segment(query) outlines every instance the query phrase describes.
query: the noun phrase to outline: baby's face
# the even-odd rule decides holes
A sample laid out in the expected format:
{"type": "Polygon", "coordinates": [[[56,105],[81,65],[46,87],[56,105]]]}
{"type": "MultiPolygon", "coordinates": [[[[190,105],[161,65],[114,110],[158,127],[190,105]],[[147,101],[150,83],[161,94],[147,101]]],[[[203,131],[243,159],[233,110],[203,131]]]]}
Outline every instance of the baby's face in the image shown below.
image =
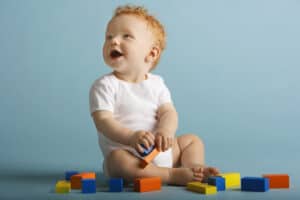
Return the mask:
{"type": "Polygon", "coordinates": [[[106,63],[108,65],[118,72],[123,73],[142,71],[148,72],[149,68],[151,67],[151,63],[145,58],[149,55],[154,43],[154,38],[152,33],[146,22],[144,20],[133,15],[124,15],[126,14],[115,17],[111,20],[107,27],[106,36],[105,42],[103,48],[103,56],[106,63]]]}

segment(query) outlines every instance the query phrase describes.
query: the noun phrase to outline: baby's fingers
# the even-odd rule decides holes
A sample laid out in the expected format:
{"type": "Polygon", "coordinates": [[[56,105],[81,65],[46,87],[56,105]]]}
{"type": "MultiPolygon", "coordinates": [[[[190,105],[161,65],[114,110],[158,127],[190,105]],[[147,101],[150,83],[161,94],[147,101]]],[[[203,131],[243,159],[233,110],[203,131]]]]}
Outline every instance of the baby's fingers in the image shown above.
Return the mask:
{"type": "Polygon", "coordinates": [[[162,137],[161,136],[157,136],[155,140],[155,144],[157,149],[160,151],[162,151],[162,137]]]}
{"type": "Polygon", "coordinates": [[[147,141],[149,145],[149,148],[153,146],[155,142],[154,141],[155,139],[153,135],[152,134],[152,133],[147,132],[147,133],[144,137],[147,141]]]}
{"type": "Polygon", "coordinates": [[[136,145],[136,149],[139,153],[143,153],[144,152],[144,148],[139,144],[136,145]]]}
{"type": "Polygon", "coordinates": [[[154,133],[149,132],[146,132],[147,138],[148,136],[150,140],[154,142],[155,138],[156,137],[152,134],[154,133]]]}
{"type": "Polygon", "coordinates": [[[141,139],[139,144],[142,145],[143,148],[148,149],[152,146],[146,137],[142,138],[144,139],[141,139]]]}
{"type": "Polygon", "coordinates": [[[166,151],[169,147],[169,145],[168,138],[166,137],[162,137],[162,151],[166,151]]]}

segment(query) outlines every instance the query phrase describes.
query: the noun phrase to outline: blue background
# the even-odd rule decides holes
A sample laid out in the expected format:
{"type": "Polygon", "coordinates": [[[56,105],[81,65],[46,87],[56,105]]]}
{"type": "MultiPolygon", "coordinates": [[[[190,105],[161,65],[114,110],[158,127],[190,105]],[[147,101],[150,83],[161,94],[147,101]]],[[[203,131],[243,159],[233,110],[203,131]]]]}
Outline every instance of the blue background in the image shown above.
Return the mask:
{"type": "MultiPolygon", "coordinates": [[[[178,135],[189,132],[197,133],[205,142],[207,164],[216,166],[223,171],[238,171],[243,176],[259,176],[264,173],[288,173],[291,177],[292,190],[282,195],[293,196],[300,194],[296,190],[300,182],[299,164],[300,100],[300,36],[300,1],[291,0],[285,1],[258,0],[250,1],[195,1],[99,1],[93,0],[83,1],[57,0],[49,1],[27,0],[0,0],[0,111],[0,170],[9,180],[8,174],[14,175],[16,182],[10,182],[14,187],[20,179],[30,184],[32,180],[43,181],[43,173],[50,184],[38,191],[41,199],[44,189],[51,191],[58,176],[63,177],[64,170],[102,170],[102,156],[98,147],[96,130],[89,113],[88,98],[89,89],[93,81],[110,70],[102,60],[102,47],[106,25],[117,5],[132,3],[146,6],[165,26],[167,33],[167,48],[158,67],[154,72],[163,76],[170,90],[179,115],[179,126],[178,135]]],[[[1,191],[2,195],[13,195],[8,191],[1,191]]]]}

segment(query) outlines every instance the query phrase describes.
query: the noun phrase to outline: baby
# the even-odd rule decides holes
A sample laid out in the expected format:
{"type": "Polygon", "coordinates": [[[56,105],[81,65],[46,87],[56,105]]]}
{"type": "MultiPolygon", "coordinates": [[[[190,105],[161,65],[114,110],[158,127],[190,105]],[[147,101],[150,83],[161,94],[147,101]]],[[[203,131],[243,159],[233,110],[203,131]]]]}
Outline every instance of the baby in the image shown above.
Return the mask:
{"type": "Polygon", "coordinates": [[[194,134],[186,134],[175,138],[178,122],[178,116],[172,101],[170,93],[163,80],[160,76],[150,73],[156,66],[165,47],[166,39],[164,28],[158,20],[147,12],[142,6],[119,6],[107,26],[105,42],[103,48],[103,57],[106,64],[112,68],[112,72],[97,79],[93,84],[90,90],[90,111],[97,129],[99,138],[99,144],[104,157],[103,168],[104,174],[108,177],[121,177],[130,182],[139,177],[146,177],[159,176],[165,184],[184,185],[191,181],[202,181],[209,176],[219,174],[218,169],[204,165],[204,145],[200,138],[194,134]],[[144,147],[149,148],[154,145],[160,152],[157,157],[145,168],[141,168],[139,164],[144,147]]]}

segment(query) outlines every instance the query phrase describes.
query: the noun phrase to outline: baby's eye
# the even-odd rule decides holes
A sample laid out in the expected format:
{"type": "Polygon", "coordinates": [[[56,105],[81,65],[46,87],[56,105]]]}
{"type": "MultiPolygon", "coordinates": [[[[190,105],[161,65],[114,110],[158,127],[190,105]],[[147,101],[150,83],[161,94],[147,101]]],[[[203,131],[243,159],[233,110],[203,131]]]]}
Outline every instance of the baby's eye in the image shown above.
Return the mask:
{"type": "Polygon", "coordinates": [[[129,34],[124,34],[123,37],[126,39],[131,38],[133,37],[129,34]]]}
{"type": "Polygon", "coordinates": [[[113,38],[112,35],[107,35],[106,38],[107,40],[111,40],[113,38]]]}

